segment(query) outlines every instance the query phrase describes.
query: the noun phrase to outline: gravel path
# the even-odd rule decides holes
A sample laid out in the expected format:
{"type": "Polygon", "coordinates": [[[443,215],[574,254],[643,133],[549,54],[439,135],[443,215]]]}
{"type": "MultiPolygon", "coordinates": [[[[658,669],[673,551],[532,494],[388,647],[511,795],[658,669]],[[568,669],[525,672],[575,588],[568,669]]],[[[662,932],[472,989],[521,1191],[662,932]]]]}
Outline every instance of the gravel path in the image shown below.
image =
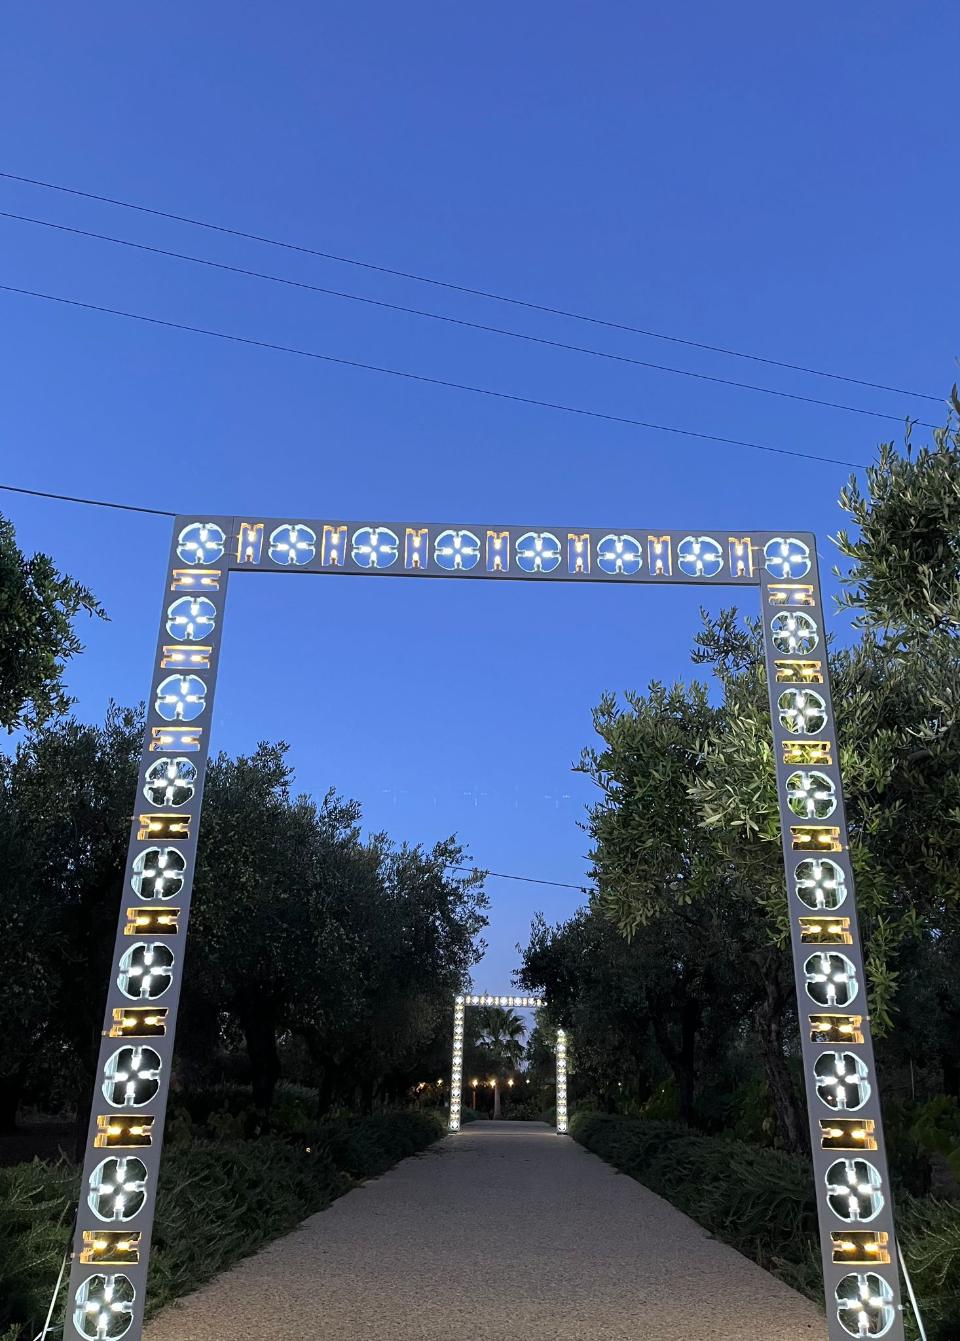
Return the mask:
{"type": "Polygon", "coordinates": [[[823,1341],[823,1315],[809,1302],[706,1232],[659,1197],[542,1124],[477,1122],[350,1193],[190,1297],[171,1306],[146,1329],[146,1341],[485,1341],[823,1341]]]}

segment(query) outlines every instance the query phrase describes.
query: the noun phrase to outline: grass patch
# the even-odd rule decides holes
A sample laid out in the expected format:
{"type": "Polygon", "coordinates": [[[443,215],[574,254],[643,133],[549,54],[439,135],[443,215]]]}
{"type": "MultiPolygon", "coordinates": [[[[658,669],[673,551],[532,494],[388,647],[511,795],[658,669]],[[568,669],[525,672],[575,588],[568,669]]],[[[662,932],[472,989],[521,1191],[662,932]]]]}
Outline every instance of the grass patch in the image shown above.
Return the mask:
{"type": "MultiPolygon", "coordinates": [[[[366,1118],[341,1118],[317,1124],[304,1144],[271,1136],[249,1141],[199,1142],[165,1153],[161,1170],[148,1291],[147,1317],[329,1204],[361,1180],[384,1172],[401,1158],[422,1150],[444,1133],[441,1123],[431,1113],[397,1112],[366,1118]]],[[[79,1191],[79,1172],[73,1164],[32,1162],[0,1170],[0,1341],[27,1341],[40,1330],[69,1235],[79,1191]]]]}
{"type": "MultiPolygon", "coordinates": [[[[586,1112],[580,1112],[571,1120],[571,1135],[591,1151],[662,1196],[721,1239],[821,1305],[823,1292],[812,1170],[808,1160],[732,1140],[698,1135],[680,1124],[586,1112]]],[[[919,1298],[929,1341],[960,1341],[960,1204],[901,1195],[895,1205],[900,1242],[919,1298]]],[[[906,1309],[908,1330],[914,1325],[906,1309]]]]}

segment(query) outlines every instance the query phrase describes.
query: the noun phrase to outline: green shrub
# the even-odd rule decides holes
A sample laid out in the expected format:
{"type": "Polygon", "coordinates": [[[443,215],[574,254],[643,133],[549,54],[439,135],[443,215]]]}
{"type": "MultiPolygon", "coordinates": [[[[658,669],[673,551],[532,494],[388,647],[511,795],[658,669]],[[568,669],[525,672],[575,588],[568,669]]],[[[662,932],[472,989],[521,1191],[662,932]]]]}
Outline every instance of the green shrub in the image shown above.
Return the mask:
{"type": "MultiPolygon", "coordinates": [[[[815,1300],[823,1301],[816,1211],[811,1166],[806,1159],[720,1137],[701,1136],[678,1124],[580,1111],[571,1121],[571,1134],[587,1148],[663,1196],[716,1235],[815,1300]]],[[[930,1341],[960,1341],[960,1206],[953,1203],[904,1195],[897,1200],[897,1222],[900,1241],[916,1289],[930,1341]]]]}
{"type": "MultiPolygon", "coordinates": [[[[228,1142],[197,1142],[167,1150],[161,1168],[148,1293],[148,1314],[188,1291],[330,1203],[360,1179],[381,1173],[405,1156],[425,1148],[442,1134],[443,1126],[433,1114],[398,1112],[363,1118],[340,1118],[316,1125],[308,1142],[272,1136],[228,1142]]],[[[24,1329],[23,1341],[29,1341],[43,1323],[57,1272],[70,1236],[78,1190],[77,1167],[63,1162],[52,1166],[36,1161],[0,1170],[0,1341],[16,1341],[18,1325],[24,1329]]]]}

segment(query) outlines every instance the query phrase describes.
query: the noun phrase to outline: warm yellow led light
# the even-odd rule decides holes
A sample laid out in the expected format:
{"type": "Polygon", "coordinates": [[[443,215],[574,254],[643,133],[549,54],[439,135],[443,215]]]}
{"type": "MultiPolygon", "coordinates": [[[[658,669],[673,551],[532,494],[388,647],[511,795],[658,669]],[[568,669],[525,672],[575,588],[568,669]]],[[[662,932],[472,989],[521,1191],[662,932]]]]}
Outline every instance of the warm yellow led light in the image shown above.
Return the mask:
{"type": "Polygon", "coordinates": [[[849,917],[811,916],[801,916],[798,920],[801,933],[801,944],[852,944],[851,921],[849,917]]]}
{"type": "Polygon", "coordinates": [[[568,568],[571,573],[589,574],[591,561],[589,533],[578,533],[568,532],[568,568]]]}
{"type": "Polygon", "coordinates": [[[820,1121],[821,1141],[821,1148],[827,1150],[876,1150],[875,1123],[873,1119],[832,1119],[820,1121]]]}
{"type": "Polygon", "coordinates": [[[254,564],[260,562],[263,540],[264,524],[244,522],[240,526],[237,538],[236,557],[238,563],[254,564]]]}
{"type": "Polygon", "coordinates": [[[178,908],[165,909],[141,908],[127,908],[127,920],[123,934],[130,935],[148,933],[160,935],[174,935],[179,933],[179,918],[182,910],[178,908]]]}
{"type": "Polygon", "coordinates": [[[427,528],[415,528],[407,527],[405,534],[405,567],[409,569],[421,569],[425,558],[428,535],[427,528]]]}
{"type": "Polygon", "coordinates": [[[804,583],[772,583],[768,588],[768,603],[775,606],[812,607],[815,603],[813,585],[804,583]]]}
{"type": "Polygon", "coordinates": [[[731,537],[729,539],[729,549],[730,571],[735,576],[742,577],[752,575],[754,570],[754,549],[751,537],[731,537]]]}
{"type": "Polygon", "coordinates": [[[174,668],[209,669],[213,646],[196,644],[184,645],[172,644],[163,646],[160,663],[162,669],[174,668]]]}
{"type": "Polygon", "coordinates": [[[219,590],[220,580],[222,575],[221,570],[190,568],[186,569],[176,569],[172,570],[170,591],[197,589],[219,590]]]}
{"type": "Polygon", "coordinates": [[[152,1128],[154,1120],[152,1117],[142,1117],[133,1122],[106,1115],[98,1115],[93,1145],[98,1148],[136,1148],[152,1145],[152,1128]]]}
{"type": "Polygon", "coordinates": [[[824,682],[823,663],[819,660],[797,660],[775,659],[775,678],[778,683],[804,683],[808,684],[824,682]]]}
{"type": "Polygon", "coordinates": [[[783,761],[785,765],[823,764],[832,765],[832,747],[830,741],[811,741],[786,740],[782,741],[783,761]]]}
{"type": "Polygon", "coordinates": [[[183,752],[194,752],[200,750],[200,738],[202,734],[202,728],[191,726],[165,726],[151,728],[151,741],[149,748],[151,752],[164,751],[172,749],[183,752]]]}
{"type": "Polygon", "coordinates": [[[835,1264],[887,1264],[891,1261],[889,1249],[889,1234],[884,1231],[831,1231],[832,1259],[835,1264]]]}
{"type": "Polygon", "coordinates": [[[821,1043],[844,1043],[863,1044],[862,1015],[847,1015],[820,1013],[808,1017],[811,1041],[821,1043]]]}
{"type": "Polygon", "coordinates": [[[139,840],[162,838],[177,838],[188,839],[192,815],[174,816],[161,813],[152,814],[140,814],[138,818],[139,827],[137,835],[139,840]]]}
{"type": "Polygon", "coordinates": [[[672,564],[671,543],[668,535],[658,536],[648,535],[648,566],[650,574],[654,576],[670,576],[672,572],[672,564]]]}
{"type": "Polygon", "coordinates": [[[135,1264],[139,1262],[140,1232],[122,1231],[94,1231],[84,1230],[82,1237],[82,1247],[79,1260],[85,1264],[99,1264],[116,1265],[135,1264]]]}
{"type": "Polygon", "coordinates": [[[842,850],[839,828],[833,826],[813,825],[791,826],[792,849],[796,851],[833,851],[838,852],[842,850]]]}
{"type": "Polygon", "coordinates": [[[112,1013],[113,1025],[109,1031],[108,1037],[133,1037],[164,1036],[166,1032],[166,1024],[167,1008],[146,1007],[142,1008],[128,1008],[114,1008],[112,1013]]]}
{"type": "Polygon", "coordinates": [[[486,530],[486,547],[487,571],[506,571],[509,567],[509,531],[502,531],[486,530]]]}

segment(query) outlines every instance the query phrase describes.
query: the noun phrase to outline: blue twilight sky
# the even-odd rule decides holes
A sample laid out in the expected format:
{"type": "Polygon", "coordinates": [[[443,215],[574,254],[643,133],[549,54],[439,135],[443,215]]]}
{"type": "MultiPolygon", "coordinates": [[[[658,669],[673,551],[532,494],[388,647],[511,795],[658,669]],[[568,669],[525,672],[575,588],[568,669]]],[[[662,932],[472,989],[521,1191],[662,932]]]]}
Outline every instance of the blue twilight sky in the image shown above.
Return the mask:
{"type": "MultiPolygon", "coordinates": [[[[942,396],[955,378],[957,217],[955,62],[960,14],[953,4],[853,0],[845,5],[545,3],[475,7],[343,3],[150,7],[104,3],[6,6],[2,24],[2,170],[112,195],[345,255],[813,367],[942,396]]],[[[189,511],[493,520],[620,527],[803,527],[827,536],[841,521],[834,502],[847,469],[570,416],[211,340],[0,293],[3,482],[189,511]]],[[[290,740],[300,785],[360,797],[369,827],[425,843],[456,830],[488,868],[574,882],[584,879],[586,838],[577,826],[590,791],[569,768],[591,736],[590,711],[601,693],[688,674],[698,592],[516,584],[249,580],[233,584],[214,743],[237,752],[265,737],[290,740]]],[[[535,346],[224,274],[0,218],[0,282],[527,396],[862,462],[898,424],[535,346]]],[[[0,208],[643,359],[905,416],[941,419],[937,405],[509,307],[1,180],[0,208]]],[[[0,495],[25,548],[45,548],[103,599],[113,622],[86,628],[88,649],[68,674],[80,717],[98,720],[111,696],[128,703],[146,695],[168,531],[166,521],[0,495]]],[[[576,894],[494,881],[490,951],[476,985],[505,989],[533,911],[569,916],[576,894]]]]}

